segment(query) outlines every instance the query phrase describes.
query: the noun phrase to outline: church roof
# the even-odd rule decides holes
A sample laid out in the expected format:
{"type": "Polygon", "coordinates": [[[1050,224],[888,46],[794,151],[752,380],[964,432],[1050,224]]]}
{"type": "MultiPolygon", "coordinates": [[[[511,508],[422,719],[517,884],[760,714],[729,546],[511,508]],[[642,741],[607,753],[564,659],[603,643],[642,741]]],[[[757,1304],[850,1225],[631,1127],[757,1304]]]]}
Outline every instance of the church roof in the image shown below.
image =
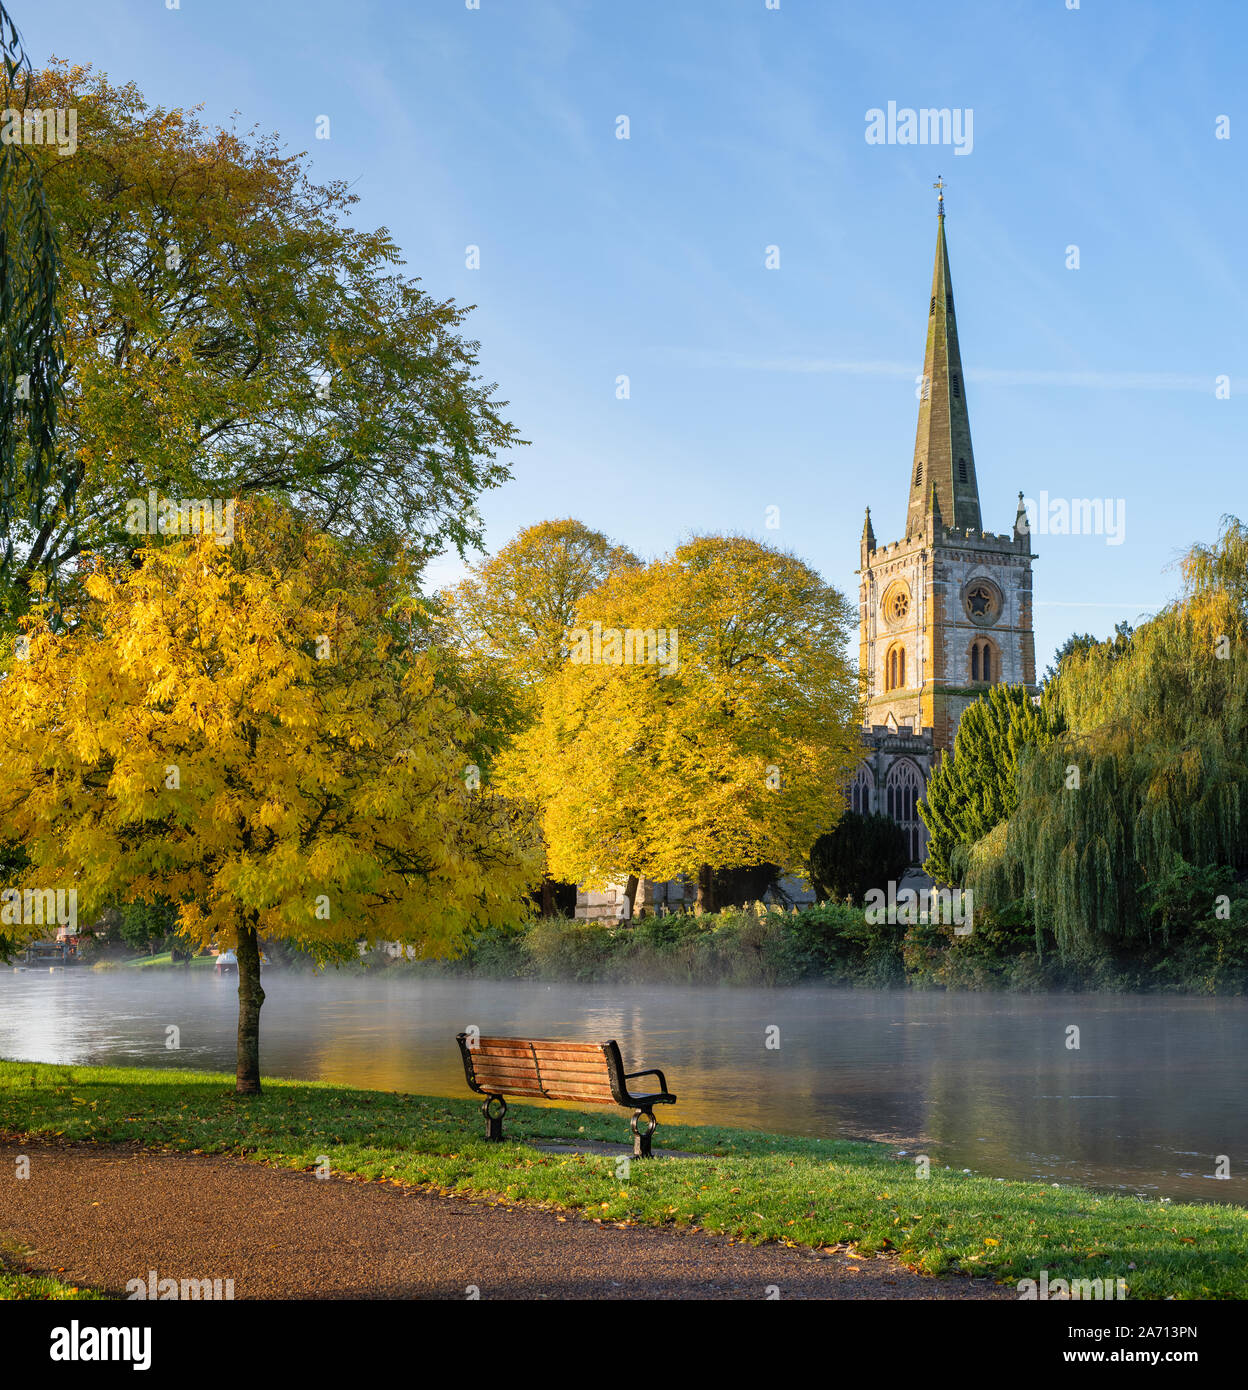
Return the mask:
{"type": "Polygon", "coordinates": [[[981,516],[959,344],[946,237],[942,186],[939,205],[937,239],[914,457],[910,481],[906,535],[923,532],[930,515],[952,529],[981,531],[981,516]]]}

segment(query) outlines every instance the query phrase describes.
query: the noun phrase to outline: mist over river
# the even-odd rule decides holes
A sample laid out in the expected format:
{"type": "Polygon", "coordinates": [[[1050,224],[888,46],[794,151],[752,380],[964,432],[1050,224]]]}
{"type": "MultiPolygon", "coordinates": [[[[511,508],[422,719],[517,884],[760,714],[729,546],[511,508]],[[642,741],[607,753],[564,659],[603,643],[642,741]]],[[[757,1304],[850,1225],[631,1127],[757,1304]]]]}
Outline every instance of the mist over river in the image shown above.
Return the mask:
{"type": "MultiPolygon", "coordinates": [[[[1003,1177],[1079,1183],[1176,1199],[1248,1202],[1248,1109],[1244,1076],[1248,1045],[1248,1000],[1198,997],[981,994],[558,984],[377,975],[316,977],[276,971],[266,975],[261,1030],[262,1064],[265,1074],[424,1094],[468,1096],[453,1035],[472,1023],[486,1033],[618,1040],[630,1070],[659,1065],[680,1099],[669,1118],[825,1137],[879,1137],[943,1164],[1003,1177]],[[1218,1154],[1229,1159],[1230,1179],[1214,1177],[1218,1154]],[[1079,1049],[1066,1046],[1070,1027],[1079,1028],[1079,1049]],[[771,1027],[779,1028],[779,1048],[765,1046],[771,1027]]],[[[200,971],[70,970],[0,970],[0,1057],[66,1064],[117,1064],[233,1071],[237,979],[200,971]],[[180,1051],[166,1048],[168,1026],[179,1029],[180,1051]]]]}

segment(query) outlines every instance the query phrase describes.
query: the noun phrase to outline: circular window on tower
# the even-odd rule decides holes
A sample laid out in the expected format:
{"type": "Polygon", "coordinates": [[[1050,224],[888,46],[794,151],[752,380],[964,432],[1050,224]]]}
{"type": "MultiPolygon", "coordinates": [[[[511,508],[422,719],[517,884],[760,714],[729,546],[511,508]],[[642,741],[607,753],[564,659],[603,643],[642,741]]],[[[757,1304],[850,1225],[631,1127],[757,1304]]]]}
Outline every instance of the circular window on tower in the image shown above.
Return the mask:
{"type": "Polygon", "coordinates": [[[902,624],[910,614],[911,606],[910,592],[904,581],[898,581],[890,585],[884,595],[881,607],[884,619],[889,625],[896,626],[902,624]]]}
{"type": "Polygon", "coordinates": [[[963,592],[964,607],[968,617],[976,624],[986,626],[994,624],[1001,615],[1003,604],[1001,591],[992,581],[982,578],[975,578],[968,583],[963,592]]]}

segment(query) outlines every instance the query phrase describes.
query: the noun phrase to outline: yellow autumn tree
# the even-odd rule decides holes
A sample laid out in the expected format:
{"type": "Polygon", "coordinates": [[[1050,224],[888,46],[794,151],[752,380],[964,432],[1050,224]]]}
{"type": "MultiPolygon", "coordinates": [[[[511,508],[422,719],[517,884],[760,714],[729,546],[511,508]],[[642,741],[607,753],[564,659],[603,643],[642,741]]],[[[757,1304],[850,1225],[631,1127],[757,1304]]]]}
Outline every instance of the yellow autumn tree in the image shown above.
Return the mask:
{"type": "MultiPolygon", "coordinates": [[[[568,638],[579,604],[615,571],[640,566],[635,554],[574,518],[560,518],[525,527],[493,555],[473,565],[465,579],[440,595],[445,618],[446,646],[453,652],[474,705],[485,714],[485,755],[492,769],[494,754],[531,723],[539,709],[541,685],[568,656],[568,638]]],[[[548,874],[542,875],[540,906],[544,917],[553,914],[556,886],[548,874]]]]}
{"type": "Polygon", "coordinates": [[[856,677],[845,651],[854,616],[843,596],[800,560],[747,538],[703,537],[681,546],[667,559],[612,575],[580,605],[566,658],[542,685],[540,715],[501,764],[504,786],[540,804],[551,873],[594,887],[644,876],[659,880],[697,875],[700,905],[709,907],[713,871],[765,862],[802,874],[812,842],[840,818],[844,787],[859,757],[860,719],[856,677]]]}
{"type": "Polygon", "coordinates": [[[567,657],[567,637],[580,602],[616,571],[640,566],[634,553],[574,518],[545,521],[523,529],[496,553],[473,566],[466,578],[443,594],[456,646],[476,664],[503,664],[522,691],[529,692],[567,657]]]}
{"type": "Polygon", "coordinates": [[[114,901],[171,901],[179,907],[179,930],[197,943],[236,949],[239,968],[238,1091],[259,1091],[260,944],[267,938],[288,940],[327,957],[361,939],[411,942],[423,955],[453,954],[476,929],[516,920],[539,862],[534,835],[510,804],[480,788],[467,756],[473,721],[446,695],[427,653],[416,651],[407,626],[410,593],[401,570],[352,551],[275,506],[257,503],[242,512],[232,545],[211,534],[148,546],[137,566],[95,566],[84,585],[90,596],[66,631],[35,618],[0,687],[0,753],[7,770],[0,799],[0,835],[20,843],[28,861],[18,888],[73,890],[81,914],[114,901]]]}

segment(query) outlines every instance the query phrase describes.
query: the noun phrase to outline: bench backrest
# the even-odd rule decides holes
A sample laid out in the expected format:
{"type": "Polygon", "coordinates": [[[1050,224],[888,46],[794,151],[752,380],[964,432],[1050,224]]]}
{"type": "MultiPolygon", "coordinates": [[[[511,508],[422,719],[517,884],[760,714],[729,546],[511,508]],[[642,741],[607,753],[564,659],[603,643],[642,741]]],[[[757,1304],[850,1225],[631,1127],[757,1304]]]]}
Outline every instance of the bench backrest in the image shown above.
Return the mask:
{"type": "Polygon", "coordinates": [[[459,1034],[457,1040],[461,1049],[468,1086],[479,1093],[539,1097],[593,1104],[627,1104],[620,1053],[615,1040],[599,1043],[570,1042],[565,1040],[481,1037],[470,1047],[467,1034],[459,1034]]]}

